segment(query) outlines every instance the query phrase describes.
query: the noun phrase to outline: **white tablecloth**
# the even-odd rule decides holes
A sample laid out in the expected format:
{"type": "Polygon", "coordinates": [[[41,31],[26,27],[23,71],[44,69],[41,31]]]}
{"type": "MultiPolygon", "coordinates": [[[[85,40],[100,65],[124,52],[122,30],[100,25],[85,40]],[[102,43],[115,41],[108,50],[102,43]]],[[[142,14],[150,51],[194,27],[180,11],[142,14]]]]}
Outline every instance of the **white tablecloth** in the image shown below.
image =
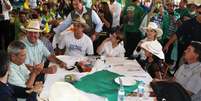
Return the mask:
{"type": "MultiPolygon", "coordinates": [[[[76,75],[76,79],[78,80],[82,77],[88,74],[101,70],[106,69],[112,72],[118,73],[118,74],[132,77],[137,80],[143,80],[147,86],[152,80],[152,79],[149,74],[142,69],[138,63],[134,60],[127,60],[123,58],[106,58],[106,62],[104,63],[103,61],[99,60],[98,59],[94,66],[92,72],[88,73],[79,73],[77,70],[69,71],[59,68],[57,70],[56,74],[48,74],[46,75],[46,79],[44,85],[44,87],[40,95],[40,98],[43,99],[48,99],[51,86],[56,82],[61,81],[59,82],[64,82],[64,76],[68,74],[74,74],[76,75]]],[[[70,66],[75,65],[73,64],[77,61],[84,60],[88,59],[85,57],[76,57],[62,56],[58,56],[58,58],[65,62],[70,66]]],[[[91,101],[107,101],[107,99],[103,97],[98,96],[94,94],[85,93],[85,92],[79,90],[80,92],[87,96],[88,96],[91,101]]],[[[126,101],[131,101],[137,98],[133,97],[126,97],[126,101]]],[[[153,101],[153,98],[149,98],[149,99],[145,101],[153,101]]],[[[145,93],[147,90],[147,92],[151,89],[145,89],[145,93]]]]}

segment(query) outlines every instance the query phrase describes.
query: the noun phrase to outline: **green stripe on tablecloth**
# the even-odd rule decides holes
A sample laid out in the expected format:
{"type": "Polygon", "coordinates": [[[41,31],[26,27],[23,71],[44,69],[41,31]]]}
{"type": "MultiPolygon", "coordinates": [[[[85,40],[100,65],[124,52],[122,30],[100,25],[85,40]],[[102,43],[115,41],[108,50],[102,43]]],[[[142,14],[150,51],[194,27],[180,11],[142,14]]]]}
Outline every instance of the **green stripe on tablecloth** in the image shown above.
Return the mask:
{"type": "MultiPolygon", "coordinates": [[[[92,74],[86,76],[82,78],[78,81],[73,84],[75,87],[81,90],[86,92],[95,94],[100,96],[107,97],[109,101],[117,101],[117,96],[119,85],[115,83],[114,79],[117,77],[121,76],[120,75],[112,72],[110,72],[106,70],[101,70],[103,71],[96,72],[92,74]]],[[[130,93],[131,92],[137,88],[138,84],[135,84],[135,85],[128,87],[124,87],[126,94],[130,93]]]]}

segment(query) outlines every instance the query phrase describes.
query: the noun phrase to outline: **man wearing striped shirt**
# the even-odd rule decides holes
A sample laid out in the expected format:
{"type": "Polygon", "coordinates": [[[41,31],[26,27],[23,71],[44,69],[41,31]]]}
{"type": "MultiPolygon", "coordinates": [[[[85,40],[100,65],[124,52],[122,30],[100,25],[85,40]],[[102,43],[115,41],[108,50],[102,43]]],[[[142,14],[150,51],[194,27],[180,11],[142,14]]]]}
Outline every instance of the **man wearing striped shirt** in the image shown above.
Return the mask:
{"type": "MultiPolygon", "coordinates": [[[[29,70],[33,70],[34,66],[39,64],[43,64],[47,58],[50,62],[52,62],[57,64],[61,67],[66,67],[66,64],[58,59],[57,59],[55,55],[50,53],[48,50],[39,38],[39,32],[42,32],[42,30],[40,30],[40,22],[37,20],[31,20],[28,25],[26,29],[25,30],[27,31],[27,35],[22,41],[26,46],[27,54],[26,58],[25,63],[29,70]]],[[[56,72],[56,66],[54,65],[43,69],[42,73],[49,73],[51,74],[56,72]]]]}

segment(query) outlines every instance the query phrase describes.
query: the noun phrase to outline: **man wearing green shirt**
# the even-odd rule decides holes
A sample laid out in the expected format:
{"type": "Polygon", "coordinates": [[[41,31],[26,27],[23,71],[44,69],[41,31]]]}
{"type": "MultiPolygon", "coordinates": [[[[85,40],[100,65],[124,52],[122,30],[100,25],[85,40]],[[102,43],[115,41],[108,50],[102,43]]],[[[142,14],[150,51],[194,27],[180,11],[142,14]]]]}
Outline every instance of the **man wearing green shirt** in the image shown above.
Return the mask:
{"type": "Polygon", "coordinates": [[[123,13],[123,24],[126,41],[125,39],[125,46],[126,52],[125,56],[127,57],[131,56],[138,43],[141,39],[141,34],[139,30],[139,27],[144,16],[144,12],[142,8],[141,9],[139,0],[132,0],[132,2],[124,8],[123,13]]]}
{"type": "Polygon", "coordinates": [[[190,16],[190,12],[188,8],[186,8],[187,2],[187,0],[181,0],[179,4],[179,8],[175,10],[178,14],[179,13],[181,18],[184,19],[186,19],[183,17],[189,17],[190,16]]]}

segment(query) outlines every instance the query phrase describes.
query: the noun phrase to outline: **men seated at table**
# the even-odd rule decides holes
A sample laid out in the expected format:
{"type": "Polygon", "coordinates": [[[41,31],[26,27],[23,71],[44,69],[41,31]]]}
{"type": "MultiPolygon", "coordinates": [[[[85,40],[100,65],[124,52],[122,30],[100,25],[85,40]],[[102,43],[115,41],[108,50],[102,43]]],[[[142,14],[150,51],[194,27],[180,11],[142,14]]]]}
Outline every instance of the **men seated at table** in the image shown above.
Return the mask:
{"type": "Polygon", "coordinates": [[[182,85],[189,93],[192,97],[192,101],[200,101],[201,99],[201,94],[200,96],[201,88],[201,42],[196,41],[192,41],[185,51],[184,52],[184,58],[185,64],[181,65],[176,73],[174,77],[175,81],[182,85]]]}
{"type": "Polygon", "coordinates": [[[156,40],[152,41],[148,41],[141,44],[141,48],[144,50],[146,58],[145,65],[142,67],[146,70],[144,71],[148,71],[148,72],[151,76],[152,78],[156,78],[161,79],[162,77],[162,71],[164,62],[163,62],[165,57],[163,51],[162,52],[162,47],[160,43],[156,40]]]}
{"type": "MultiPolygon", "coordinates": [[[[25,38],[21,41],[25,44],[27,52],[26,57],[25,64],[28,68],[31,71],[35,69],[33,68],[37,65],[43,64],[46,60],[46,59],[50,61],[51,62],[58,64],[61,68],[68,66],[64,62],[57,59],[55,55],[50,53],[43,43],[41,41],[39,38],[40,32],[42,32],[42,30],[40,28],[40,24],[39,20],[30,20],[28,24],[28,25],[25,30],[26,30],[27,34],[25,38]]],[[[54,65],[43,69],[42,73],[55,73],[56,71],[56,66],[54,65]]]]}
{"type": "Polygon", "coordinates": [[[17,100],[14,95],[14,92],[11,88],[7,83],[8,74],[9,66],[9,59],[6,53],[1,51],[0,52],[0,58],[1,56],[0,61],[0,100],[3,101],[17,101],[17,100]]]}
{"type": "Polygon", "coordinates": [[[76,19],[75,19],[73,23],[74,29],[75,30],[66,32],[66,34],[63,39],[59,45],[59,49],[61,50],[61,53],[66,55],[73,56],[80,56],[93,55],[94,53],[93,49],[93,45],[92,41],[89,36],[87,36],[84,32],[85,29],[89,27],[86,23],[86,22],[83,18],[79,17],[76,19]]]}
{"type": "Polygon", "coordinates": [[[105,39],[97,49],[96,52],[100,55],[106,56],[109,57],[124,57],[125,51],[123,43],[123,35],[122,33],[118,28],[114,33],[110,35],[110,37],[105,39]]]}
{"type": "Polygon", "coordinates": [[[17,41],[12,41],[8,47],[8,52],[10,59],[10,64],[9,66],[10,68],[8,80],[9,83],[13,89],[17,98],[27,98],[27,100],[36,101],[36,95],[34,98],[34,93],[30,94],[26,93],[26,90],[31,89],[33,86],[36,78],[40,73],[43,69],[43,65],[39,64],[40,65],[35,65],[35,66],[32,71],[29,71],[25,64],[24,64],[26,57],[26,47],[23,42],[17,41]]]}

